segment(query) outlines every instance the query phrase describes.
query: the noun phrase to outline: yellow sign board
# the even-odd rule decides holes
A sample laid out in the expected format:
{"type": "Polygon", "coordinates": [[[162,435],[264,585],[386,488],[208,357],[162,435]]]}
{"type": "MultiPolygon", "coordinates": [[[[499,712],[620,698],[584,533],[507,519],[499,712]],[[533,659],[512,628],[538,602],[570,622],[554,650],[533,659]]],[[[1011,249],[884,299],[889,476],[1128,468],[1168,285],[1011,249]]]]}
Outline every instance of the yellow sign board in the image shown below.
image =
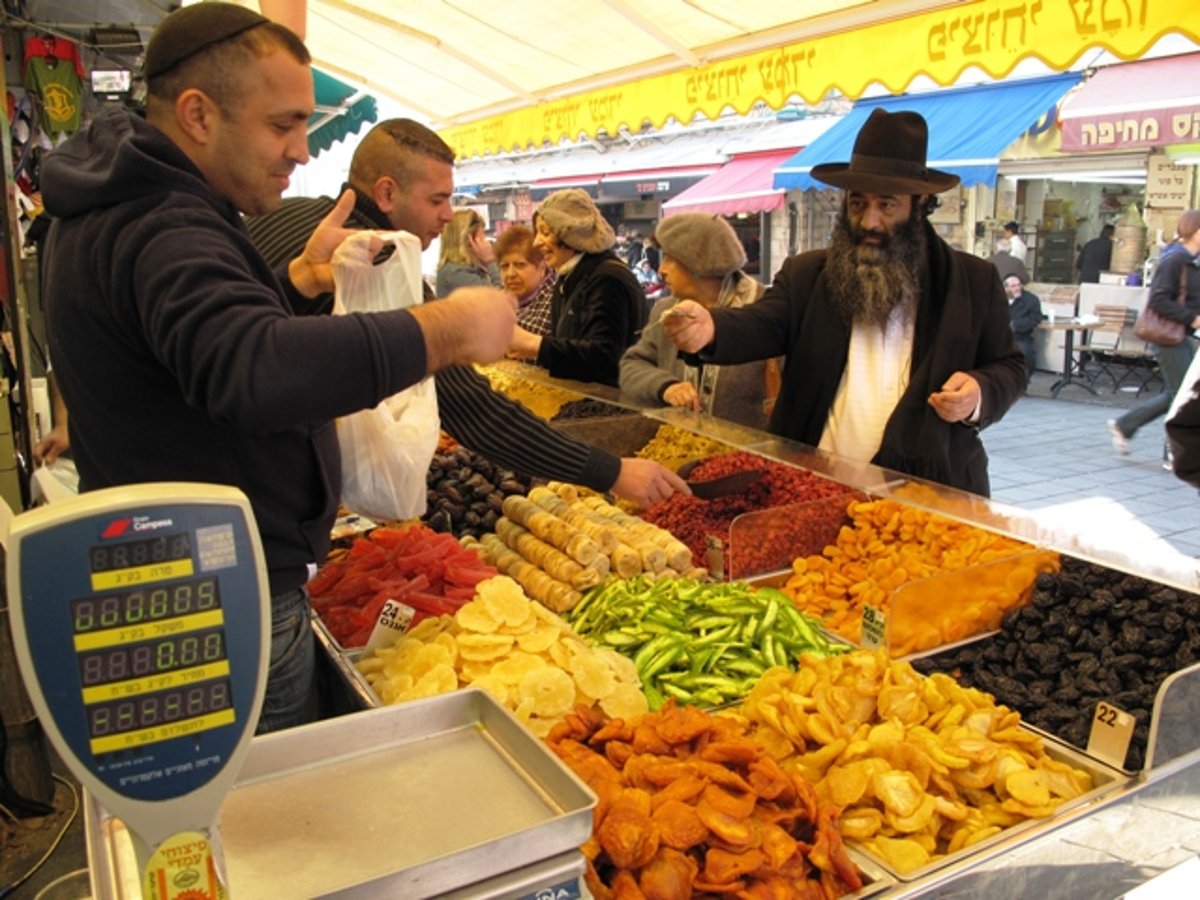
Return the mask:
{"type": "Polygon", "coordinates": [[[758,100],[778,109],[797,97],[814,104],[833,89],[856,99],[875,81],[899,94],[920,74],[942,85],[952,84],[965,69],[975,66],[995,78],[1007,76],[1021,59],[1034,56],[1056,70],[1066,70],[1087,48],[1103,48],[1124,60],[1136,59],[1165,34],[1178,33],[1200,43],[1200,17],[1196,13],[1196,0],[977,0],[937,11],[808,40],[550,102],[442,130],[440,134],[462,159],[595,135],[601,130],[614,135],[622,124],[637,132],[645,120],[659,128],[672,116],[687,123],[697,111],[713,119],[728,107],[744,115],[758,100]]]}

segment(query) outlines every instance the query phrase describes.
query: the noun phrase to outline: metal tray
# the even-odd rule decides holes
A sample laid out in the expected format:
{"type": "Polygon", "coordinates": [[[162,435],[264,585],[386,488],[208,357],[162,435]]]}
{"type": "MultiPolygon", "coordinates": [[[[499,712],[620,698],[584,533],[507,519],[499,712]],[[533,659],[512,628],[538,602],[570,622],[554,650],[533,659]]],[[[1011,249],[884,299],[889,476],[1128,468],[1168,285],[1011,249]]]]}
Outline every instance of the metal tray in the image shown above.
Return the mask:
{"type": "Polygon", "coordinates": [[[333,713],[353,712],[380,706],[379,700],[354,665],[362,655],[361,648],[348,649],[341,646],[314,612],[311,622],[317,645],[318,656],[327,664],[321,668],[328,682],[327,689],[333,713]]]}
{"type": "Polygon", "coordinates": [[[966,862],[971,865],[1004,852],[1016,845],[1032,839],[1058,826],[1064,816],[1097,804],[1111,794],[1129,786],[1130,779],[1128,775],[1099,761],[1044,733],[1022,725],[1027,730],[1035,732],[1042,738],[1047,755],[1056,760],[1067,763],[1089,773],[1093,780],[1093,789],[1059,806],[1053,815],[1036,819],[1028,819],[976,844],[937,858],[924,866],[907,873],[897,871],[885,861],[860,844],[848,841],[847,845],[900,882],[914,882],[966,862]]]}
{"type": "MultiPolygon", "coordinates": [[[[480,689],[463,690],[254,738],[237,782],[219,812],[219,836],[232,895],[246,897],[293,896],[418,898],[445,894],[538,864],[574,851],[590,837],[596,796],[508,711],[480,689]]],[[[136,868],[129,845],[119,840],[97,805],[88,816],[87,841],[100,896],[137,897],[119,890],[136,868]]]]}

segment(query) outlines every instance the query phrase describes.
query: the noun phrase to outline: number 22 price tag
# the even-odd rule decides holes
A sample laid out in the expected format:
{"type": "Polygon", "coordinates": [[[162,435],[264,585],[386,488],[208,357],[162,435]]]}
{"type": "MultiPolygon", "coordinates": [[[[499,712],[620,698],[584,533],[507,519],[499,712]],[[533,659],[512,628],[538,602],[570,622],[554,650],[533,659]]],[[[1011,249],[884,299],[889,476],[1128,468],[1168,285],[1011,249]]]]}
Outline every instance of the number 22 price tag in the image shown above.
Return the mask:
{"type": "Polygon", "coordinates": [[[1135,720],[1133,716],[1102,700],[1097,704],[1087,745],[1087,752],[1119,768],[1124,768],[1126,756],[1135,726],[1135,720]]]}

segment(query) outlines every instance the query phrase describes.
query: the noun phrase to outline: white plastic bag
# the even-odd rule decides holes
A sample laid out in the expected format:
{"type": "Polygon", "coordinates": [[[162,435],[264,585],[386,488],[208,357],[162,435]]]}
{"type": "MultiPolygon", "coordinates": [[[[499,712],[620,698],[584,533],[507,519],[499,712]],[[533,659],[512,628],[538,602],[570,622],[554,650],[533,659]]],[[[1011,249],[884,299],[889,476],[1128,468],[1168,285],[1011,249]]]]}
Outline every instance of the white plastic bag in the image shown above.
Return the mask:
{"type": "MultiPolygon", "coordinates": [[[[426,475],[437,445],[440,423],[433,379],[429,376],[417,384],[382,401],[378,406],[337,419],[337,432],[341,453],[342,503],[356,512],[377,518],[406,519],[422,515],[426,506],[426,475]]],[[[374,312],[414,306],[423,302],[419,239],[406,232],[357,232],[339,245],[332,260],[335,285],[335,313],[374,312]],[[374,263],[369,246],[372,235],[395,245],[395,251],[382,263],[374,263]]]]}

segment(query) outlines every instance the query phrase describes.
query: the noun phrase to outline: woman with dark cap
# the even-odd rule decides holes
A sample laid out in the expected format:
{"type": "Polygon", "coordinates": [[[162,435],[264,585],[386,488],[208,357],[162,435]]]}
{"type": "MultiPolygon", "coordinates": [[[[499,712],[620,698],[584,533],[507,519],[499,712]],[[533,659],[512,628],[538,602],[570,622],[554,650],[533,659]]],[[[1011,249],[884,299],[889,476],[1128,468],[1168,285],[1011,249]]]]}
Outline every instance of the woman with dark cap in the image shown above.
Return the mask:
{"type": "Polygon", "coordinates": [[[630,269],[611,249],[615,241],[614,232],[585,191],[570,188],[549,195],[534,214],[535,244],[559,276],[551,306],[551,329],[543,337],[516,326],[510,348],[513,355],[533,361],[554,376],[617,386],[620,357],[646,323],[647,305],[643,289],[630,269]]]}
{"type": "Polygon", "coordinates": [[[623,398],[644,407],[672,406],[686,408],[760,429],[766,427],[766,360],[728,366],[687,364],[680,356],[677,347],[656,324],[666,311],[683,299],[695,300],[707,309],[740,307],[755,302],[765,290],[762,284],[740,271],[746,260],[744,249],[732,227],[722,217],[697,212],[670,216],[658,226],[655,236],[662,250],[661,274],[672,295],[656,302],[639,342],[625,352],[620,365],[620,382],[623,398]]]}

